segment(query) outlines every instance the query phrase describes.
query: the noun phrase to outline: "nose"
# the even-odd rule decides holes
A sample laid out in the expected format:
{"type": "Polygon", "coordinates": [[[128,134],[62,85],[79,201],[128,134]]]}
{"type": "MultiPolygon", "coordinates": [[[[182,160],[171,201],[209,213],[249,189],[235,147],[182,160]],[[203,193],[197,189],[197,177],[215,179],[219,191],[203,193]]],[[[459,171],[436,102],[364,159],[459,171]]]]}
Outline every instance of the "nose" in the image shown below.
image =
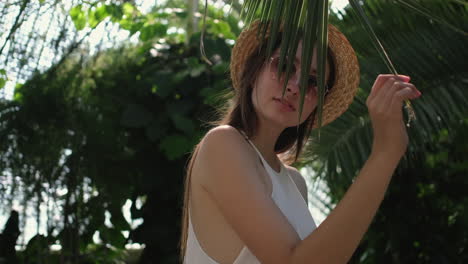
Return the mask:
{"type": "Polygon", "coordinates": [[[299,84],[298,82],[293,80],[289,80],[286,88],[287,92],[293,95],[297,95],[299,92],[299,84]]]}

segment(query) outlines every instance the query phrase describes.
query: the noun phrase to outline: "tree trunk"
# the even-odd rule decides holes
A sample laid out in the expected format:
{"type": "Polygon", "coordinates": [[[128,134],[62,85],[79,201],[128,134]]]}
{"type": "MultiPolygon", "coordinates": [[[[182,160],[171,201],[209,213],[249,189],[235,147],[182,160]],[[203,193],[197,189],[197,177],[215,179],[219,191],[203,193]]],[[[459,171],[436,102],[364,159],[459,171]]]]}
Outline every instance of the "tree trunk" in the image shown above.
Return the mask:
{"type": "Polygon", "coordinates": [[[187,25],[186,30],[187,34],[186,43],[187,46],[190,40],[190,39],[194,32],[196,32],[198,25],[197,20],[197,16],[196,18],[195,14],[198,10],[198,0],[187,0],[187,25]]]}

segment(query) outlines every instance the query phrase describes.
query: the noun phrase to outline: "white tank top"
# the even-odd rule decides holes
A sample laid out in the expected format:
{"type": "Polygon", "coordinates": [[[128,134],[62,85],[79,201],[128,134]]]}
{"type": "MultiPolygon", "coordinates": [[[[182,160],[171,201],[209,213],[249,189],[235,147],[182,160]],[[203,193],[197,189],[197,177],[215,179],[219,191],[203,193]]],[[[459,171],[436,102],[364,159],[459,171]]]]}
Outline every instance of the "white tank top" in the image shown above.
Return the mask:
{"type": "MultiPolygon", "coordinates": [[[[294,228],[301,239],[302,240],[310,234],[316,227],[316,225],[311,215],[307,205],[303,197],[299,191],[294,181],[291,179],[287,170],[281,162],[280,173],[272,169],[252,142],[244,135],[244,137],[257,152],[267,172],[271,179],[273,188],[272,194],[272,198],[294,228]]],[[[190,214],[190,206],[189,209],[189,218],[187,244],[184,264],[219,264],[205,253],[198,241],[192,225],[190,214]]],[[[252,254],[246,246],[244,246],[233,264],[260,264],[259,260],[252,254]]]]}

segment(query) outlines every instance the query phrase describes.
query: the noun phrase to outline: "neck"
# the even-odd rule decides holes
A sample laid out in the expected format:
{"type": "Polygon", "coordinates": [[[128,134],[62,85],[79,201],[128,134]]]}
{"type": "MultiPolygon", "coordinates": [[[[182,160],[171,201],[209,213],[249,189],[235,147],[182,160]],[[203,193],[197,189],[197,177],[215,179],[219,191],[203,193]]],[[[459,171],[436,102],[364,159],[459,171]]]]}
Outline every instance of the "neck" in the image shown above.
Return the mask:
{"type": "Polygon", "coordinates": [[[276,154],[274,150],[275,145],[281,133],[285,128],[280,126],[277,124],[273,124],[263,119],[259,118],[256,132],[253,136],[251,140],[269,164],[276,167],[278,163],[276,154]]]}

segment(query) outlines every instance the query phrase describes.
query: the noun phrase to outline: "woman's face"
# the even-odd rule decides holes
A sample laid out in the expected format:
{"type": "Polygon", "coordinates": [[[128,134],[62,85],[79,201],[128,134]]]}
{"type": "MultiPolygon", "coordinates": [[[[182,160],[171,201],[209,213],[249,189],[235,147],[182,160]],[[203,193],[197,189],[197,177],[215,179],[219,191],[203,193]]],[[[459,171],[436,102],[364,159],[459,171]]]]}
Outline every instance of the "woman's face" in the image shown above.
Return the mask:
{"type": "MultiPolygon", "coordinates": [[[[260,118],[270,123],[286,128],[298,125],[298,118],[300,99],[299,83],[301,63],[302,46],[302,42],[300,42],[296,53],[295,62],[296,73],[291,73],[283,99],[281,99],[285,76],[277,76],[279,50],[278,49],[273,53],[272,57],[267,59],[253,85],[252,101],[256,111],[260,118]]],[[[299,124],[304,122],[316,107],[318,99],[316,91],[317,87],[314,83],[317,75],[317,59],[316,48],[314,48],[313,53],[312,63],[309,75],[309,86],[305,98],[301,118],[299,124]]],[[[326,69],[326,79],[325,83],[327,83],[329,76],[329,66],[327,62],[326,69]]]]}

